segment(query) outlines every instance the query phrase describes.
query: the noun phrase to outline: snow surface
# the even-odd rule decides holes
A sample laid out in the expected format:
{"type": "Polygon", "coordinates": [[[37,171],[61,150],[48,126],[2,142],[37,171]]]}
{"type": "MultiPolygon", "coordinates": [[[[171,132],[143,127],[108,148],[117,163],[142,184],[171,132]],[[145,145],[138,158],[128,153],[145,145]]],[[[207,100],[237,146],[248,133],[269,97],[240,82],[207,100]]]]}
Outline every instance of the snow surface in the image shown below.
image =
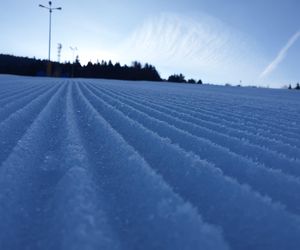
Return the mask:
{"type": "Polygon", "coordinates": [[[296,91],[174,84],[99,80],[33,78],[2,75],[0,81],[0,250],[35,249],[89,250],[96,249],[209,249],[213,250],[230,249],[242,250],[247,249],[300,249],[300,94],[296,91]]]}

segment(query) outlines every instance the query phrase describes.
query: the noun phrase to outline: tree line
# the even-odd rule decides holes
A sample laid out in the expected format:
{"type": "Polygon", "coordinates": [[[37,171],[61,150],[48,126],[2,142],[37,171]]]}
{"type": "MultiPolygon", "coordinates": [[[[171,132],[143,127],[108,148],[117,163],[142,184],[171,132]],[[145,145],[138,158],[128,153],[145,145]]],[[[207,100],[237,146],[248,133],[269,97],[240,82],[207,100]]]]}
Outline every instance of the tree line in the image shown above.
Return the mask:
{"type": "Polygon", "coordinates": [[[86,66],[81,66],[78,57],[74,63],[67,62],[63,63],[53,62],[50,63],[46,60],[35,59],[35,58],[20,57],[8,55],[0,55],[0,74],[11,74],[29,76],[43,76],[66,77],[99,78],[129,80],[137,80],[160,81],[162,80],[155,67],[147,63],[144,65],[138,62],[133,62],[131,66],[126,65],[122,66],[118,63],[114,64],[110,61],[109,62],[103,61],[100,63],[98,62],[94,64],[90,62],[86,66]]]}
{"type": "Polygon", "coordinates": [[[180,74],[174,74],[170,76],[169,75],[168,82],[171,82],[183,83],[198,84],[202,84],[202,80],[200,78],[197,82],[195,79],[190,79],[186,80],[184,75],[180,74]]]}
{"type": "Polygon", "coordinates": [[[81,65],[78,56],[74,63],[66,62],[65,63],[53,62],[49,63],[47,60],[43,60],[32,58],[0,54],[0,74],[11,74],[29,76],[43,76],[66,77],[96,78],[124,80],[149,81],[165,81],[183,83],[202,84],[201,80],[197,81],[193,79],[185,80],[185,77],[181,74],[176,74],[172,75],[166,80],[161,78],[161,76],[153,65],[147,63],[143,65],[139,61],[134,61],[131,66],[123,65],[123,66],[118,62],[114,64],[110,61],[103,61],[95,63],[90,62],[86,65],[81,65]]]}
{"type": "Polygon", "coordinates": [[[292,84],[289,85],[288,89],[292,90],[290,89],[300,90],[300,85],[298,82],[294,88],[290,85],[292,84]]]}

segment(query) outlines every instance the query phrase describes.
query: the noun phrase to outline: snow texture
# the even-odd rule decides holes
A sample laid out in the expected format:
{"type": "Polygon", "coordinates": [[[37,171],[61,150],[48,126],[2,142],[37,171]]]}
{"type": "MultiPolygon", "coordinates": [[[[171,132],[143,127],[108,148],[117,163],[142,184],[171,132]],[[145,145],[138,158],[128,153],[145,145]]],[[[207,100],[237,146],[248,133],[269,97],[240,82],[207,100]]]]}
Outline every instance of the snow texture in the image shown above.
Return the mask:
{"type": "Polygon", "coordinates": [[[0,249],[7,250],[59,249],[64,250],[133,249],[218,250],[227,249],[242,250],[246,249],[269,250],[300,249],[300,97],[297,91],[207,86],[144,82],[20,77],[1,75],[0,83],[0,249]]]}

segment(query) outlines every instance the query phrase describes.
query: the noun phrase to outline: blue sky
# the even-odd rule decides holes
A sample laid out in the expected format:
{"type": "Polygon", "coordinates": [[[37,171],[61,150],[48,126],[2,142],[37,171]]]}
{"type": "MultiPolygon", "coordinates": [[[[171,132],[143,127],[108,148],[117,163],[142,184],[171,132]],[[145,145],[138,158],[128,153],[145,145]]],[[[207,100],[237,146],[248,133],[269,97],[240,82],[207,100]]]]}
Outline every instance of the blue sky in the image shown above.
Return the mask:
{"type": "MultiPolygon", "coordinates": [[[[219,83],[232,83],[253,84],[274,87],[278,87],[300,81],[300,23],[299,19],[300,1],[296,0],[167,0],[138,0],[125,1],[121,0],[87,0],[83,1],[61,0],[55,0],[52,5],[62,7],[64,10],[53,13],[52,51],[51,56],[52,60],[57,60],[57,43],[63,43],[61,61],[72,61],[72,53],[69,46],[76,46],[81,63],[85,64],[90,60],[94,62],[104,60],[118,61],[122,64],[129,64],[134,60],[152,63],[164,78],[170,74],[182,72],[187,77],[201,78],[204,82],[219,83]]],[[[10,0],[1,3],[0,28],[0,53],[5,53],[17,55],[41,58],[47,58],[48,48],[48,14],[46,10],[39,8],[38,4],[48,5],[46,0],[10,0]]]]}

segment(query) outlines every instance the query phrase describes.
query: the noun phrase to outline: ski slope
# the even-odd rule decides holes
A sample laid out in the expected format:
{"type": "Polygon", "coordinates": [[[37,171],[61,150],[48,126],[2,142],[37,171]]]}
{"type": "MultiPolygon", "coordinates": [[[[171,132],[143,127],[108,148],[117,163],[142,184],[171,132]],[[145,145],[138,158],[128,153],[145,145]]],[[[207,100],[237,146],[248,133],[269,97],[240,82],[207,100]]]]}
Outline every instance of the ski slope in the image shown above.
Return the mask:
{"type": "Polygon", "coordinates": [[[236,250],[253,249],[260,250],[300,249],[300,94],[296,91],[154,83],[80,79],[36,78],[1,75],[0,80],[0,250],[31,249],[94,250],[103,249],[144,249],[213,250],[232,249],[236,250]]]}

